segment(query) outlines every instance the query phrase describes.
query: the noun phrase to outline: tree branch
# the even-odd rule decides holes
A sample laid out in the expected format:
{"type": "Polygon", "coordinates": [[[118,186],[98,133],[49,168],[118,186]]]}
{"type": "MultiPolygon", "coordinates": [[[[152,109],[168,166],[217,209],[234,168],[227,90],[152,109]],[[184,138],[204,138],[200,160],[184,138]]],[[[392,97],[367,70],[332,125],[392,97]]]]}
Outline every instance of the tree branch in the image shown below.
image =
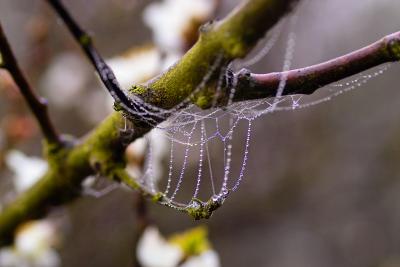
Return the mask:
{"type": "MultiPolygon", "coordinates": [[[[127,143],[122,143],[118,125],[123,125],[125,119],[122,112],[114,112],[90,134],[85,139],[66,148],[57,151],[47,147],[50,164],[50,168],[41,180],[5,208],[0,215],[0,246],[13,241],[13,234],[18,225],[28,220],[42,216],[55,204],[59,205],[67,203],[76,198],[81,190],[81,183],[89,174],[100,173],[119,181],[115,171],[122,168],[124,164],[123,153],[127,143]]],[[[161,107],[174,106],[187,97],[201,81],[208,69],[219,55],[222,48],[227,60],[235,57],[244,56],[255,44],[257,39],[261,36],[289,11],[291,6],[296,0],[253,0],[245,2],[223,21],[203,27],[201,38],[180,62],[159,78],[142,87],[134,87],[133,91],[137,93],[147,102],[161,107]],[[165,105],[153,97],[158,95],[160,100],[165,100],[165,105]]],[[[145,125],[141,122],[134,121],[135,130],[131,140],[140,137],[152,129],[149,125],[145,125]]],[[[126,183],[134,188],[140,188],[132,179],[127,179],[126,183]]],[[[72,29],[78,37],[82,31],[77,27],[72,29]]],[[[160,195],[155,195],[152,199],[162,202],[160,195]]],[[[89,42],[82,42],[86,46],[91,43],[89,38],[89,42]]],[[[81,42],[87,40],[87,38],[80,38],[81,42]]]]}
{"type": "MultiPolygon", "coordinates": [[[[95,173],[101,173],[117,181],[121,181],[131,187],[141,190],[143,194],[151,196],[154,201],[166,204],[162,194],[152,194],[147,192],[126,174],[123,155],[127,143],[121,142],[121,134],[117,127],[124,124],[124,115],[120,112],[115,112],[107,118],[91,133],[81,141],[61,150],[51,151],[49,159],[50,163],[50,169],[41,180],[7,207],[0,215],[0,245],[12,240],[13,232],[19,224],[29,219],[43,216],[50,207],[67,203],[79,196],[82,181],[89,175],[95,173]]],[[[285,14],[289,11],[292,5],[297,0],[253,0],[245,2],[221,22],[216,22],[202,27],[200,39],[193,47],[176,65],[160,76],[144,85],[134,86],[131,91],[146,102],[162,108],[170,108],[176,106],[189,96],[201,82],[204,77],[218,57],[222,57],[222,64],[226,64],[234,58],[245,56],[258,40],[269,29],[285,14]]],[[[332,78],[312,79],[311,75],[316,69],[327,70],[336,68],[322,67],[289,73],[289,86],[292,86],[291,93],[310,93],[322,84],[354,73],[387,61],[389,57],[399,58],[399,44],[397,36],[395,41],[388,44],[382,53],[378,54],[384,58],[379,60],[374,57],[350,57],[351,66],[344,72],[339,68],[346,68],[347,61],[342,62],[343,66],[338,66],[334,74],[327,75],[328,71],[320,71],[321,76],[327,76],[332,78]],[[295,85],[302,86],[308,83],[301,83],[299,77],[308,77],[311,89],[295,88],[295,85]],[[362,58],[368,59],[370,63],[364,65],[360,63],[362,58]],[[296,78],[295,73],[304,73],[296,78]],[[290,85],[296,80],[296,84],[290,85]]],[[[240,89],[236,97],[236,101],[266,96],[273,96],[276,88],[268,87],[267,76],[243,75],[238,74],[240,89]]],[[[205,92],[193,99],[199,105],[205,107],[209,106],[215,93],[210,86],[205,92]]],[[[136,139],[151,130],[151,126],[134,121],[134,133],[131,140],[136,139]]],[[[275,82],[280,80],[279,75],[275,74],[275,82]]],[[[82,42],[85,47],[92,42],[82,42]]],[[[96,65],[97,61],[91,60],[96,65]]]]}
{"type": "Polygon", "coordinates": [[[8,70],[18,87],[21,93],[39,124],[45,138],[50,144],[54,144],[61,145],[61,140],[50,119],[47,108],[47,101],[43,98],[41,98],[35,94],[32,88],[20,68],[14,55],[0,23],[0,66],[8,70]]]}
{"type": "Polygon", "coordinates": [[[215,75],[208,84],[211,85],[197,94],[193,97],[192,101],[197,105],[203,108],[207,108],[211,107],[215,96],[215,88],[212,84],[218,77],[220,68],[237,58],[242,58],[254,47],[258,40],[264,36],[266,32],[274,26],[281,18],[291,10],[298,0],[252,0],[248,1],[243,1],[228,17],[221,21],[217,22],[211,22],[201,27],[199,40],[183,57],[179,62],[165,73],[143,85],[136,85],[131,88],[131,93],[142,98],[146,102],[152,105],[165,109],[170,109],[176,106],[189,97],[208,74],[211,66],[222,56],[221,63],[215,71],[215,75]]]}
{"type": "Polygon", "coordinates": [[[400,60],[400,32],[396,32],[383,38],[375,43],[348,54],[323,63],[303,68],[282,72],[277,72],[265,74],[253,74],[246,70],[243,70],[236,74],[238,79],[238,87],[237,85],[234,101],[240,101],[272,97],[276,95],[282,77],[286,77],[286,85],[282,95],[303,94],[311,94],[321,87],[340,80],[385,63],[392,62],[400,60]]]}

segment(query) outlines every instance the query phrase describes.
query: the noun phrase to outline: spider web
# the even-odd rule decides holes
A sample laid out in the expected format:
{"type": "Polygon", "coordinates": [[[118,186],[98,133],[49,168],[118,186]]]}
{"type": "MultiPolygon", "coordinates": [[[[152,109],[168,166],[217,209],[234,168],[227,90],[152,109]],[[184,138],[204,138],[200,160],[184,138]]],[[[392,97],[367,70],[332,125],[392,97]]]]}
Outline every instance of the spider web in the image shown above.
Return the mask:
{"type": "Polygon", "coordinates": [[[269,113],[307,108],[330,100],[335,97],[362,86],[372,79],[382,74],[389,68],[391,64],[386,64],[343,81],[324,87],[325,92],[317,99],[308,96],[298,95],[284,96],[287,77],[282,76],[275,97],[233,103],[237,84],[234,76],[230,75],[232,67],[239,68],[244,66],[249,67],[261,60],[269,53],[281,35],[284,25],[288,24],[289,30],[287,37],[285,53],[282,71],[289,71],[293,62],[296,43],[296,34],[294,28],[298,20],[297,12],[289,20],[278,24],[267,37],[264,45],[255,56],[247,60],[235,62],[226,67],[222,66],[222,54],[218,55],[203,79],[197,86],[191,95],[174,108],[166,110],[154,106],[145,102],[139,97],[131,95],[131,99],[136,109],[128,111],[154,127],[157,131],[161,131],[170,144],[167,172],[164,179],[160,180],[155,179],[153,174],[154,160],[153,146],[157,146],[158,138],[152,138],[151,132],[147,137],[150,142],[144,175],[136,180],[151,192],[162,194],[162,204],[180,210],[193,212],[196,218],[208,218],[214,209],[222,205],[231,192],[236,191],[240,186],[245,176],[253,132],[252,127],[256,119],[269,113]],[[213,99],[213,108],[206,110],[202,110],[191,103],[192,97],[203,89],[216,73],[219,77],[216,88],[216,96],[220,93],[224,85],[229,84],[229,95],[227,105],[223,107],[217,107],[217,99],[213,99]],[[211,160],[212,155],[220,155],[219,160],[211,160]],[[166,120],[160,124],[156,123],[158,119],[166,120]],[[234,152],[242,156],[233,158],[234,152]]]}

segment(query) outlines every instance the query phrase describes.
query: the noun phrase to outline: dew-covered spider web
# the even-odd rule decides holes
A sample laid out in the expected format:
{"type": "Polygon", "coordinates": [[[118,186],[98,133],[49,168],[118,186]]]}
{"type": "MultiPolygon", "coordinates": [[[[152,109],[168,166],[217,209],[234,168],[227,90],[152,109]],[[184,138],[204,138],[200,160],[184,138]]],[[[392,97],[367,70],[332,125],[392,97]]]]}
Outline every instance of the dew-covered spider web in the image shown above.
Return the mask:
{"type": "Polygon", "coordinates": [[[189,212],[196,218],[208,218],[215,209],[222,205],[229,195],[238,189],[243,181],[248,163],[254,124],[259,117],[275,112],[294,110],[310,107],[330,100],[334,97],[362,86],[388,69],[390,65],[386,64],[376,68],[354,76],[339,83],[328,85],[318,91],[318,97],[298,95],[285,95],[285,90],[287,77],[282,76],[274,97],[248,101],[234,102],[237,81],[236,76],[232,74],[238,69],[251,66],[266,57],[280,38],[286,38],[286,48],[281,71],[287,71],[291,69],[296,47],[296,34],[294,29],[298,19],[298,14],[296,13],[283,22],[277,25],[265,39],[264,44],[256,55],[251,58],[232,63],[227,66],[223,65],[223,54],[218,55],[206,74],[190,96],[174,108],[166,110],[147,103],[137,96],[129,95],[135,109],[129,109],[130,115],[137,117],[154,127],[154,131],[158,131],[157,138],[152,131],[146,137],[149,141],[143,175],[136,178],[137,182],[149,192],[160,195],[161,203],[176,209],[189,212]],[[228,101],[223,107],[217,106],[217,99],[213,99],[212,108],[204,111],[191,103],[192,97],[206,87],[212,77],[218,77],[215,90],[217,96],[228,84],[228,101]],[[160,140],[160,132],[168,141],[169,147],[164,176],[160,179],[154,175],[155,167],[155,148],[160,140]],[[284,27],[288,28],[286,37],[282,37],[284,27]],[[233,158],[233,154],[240,155],[233,158]],[[161,120],[165,121],[158,125],[161,120]]]}

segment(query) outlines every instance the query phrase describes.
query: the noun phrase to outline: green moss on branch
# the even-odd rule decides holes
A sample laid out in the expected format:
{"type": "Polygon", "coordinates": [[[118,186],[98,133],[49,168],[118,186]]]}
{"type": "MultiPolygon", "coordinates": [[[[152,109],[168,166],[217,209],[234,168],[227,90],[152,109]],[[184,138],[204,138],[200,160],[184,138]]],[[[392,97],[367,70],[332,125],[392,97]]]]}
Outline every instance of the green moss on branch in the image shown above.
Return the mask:
{"type": "MultiPolygon", "coordinates": [[[[123,125],[124,119],[121,112],[114,112],[91,133],[80,141],[69,146],[56,149],[49,149],[48,158],[50,165],[48,172],[33,187],[29,189],[4,209],[0,215],[0,245],[8,244],[12,239],[15,229],[25,221],[45,215],[52,206],[65,204],[79,196],[82,182],[89,174],[101,173],[120,180],[134,188],[139,186],[129,178],[123,170],[124,163],[123,156],[125,144],[121,142],[119,127],[123,125]]],[[[226,19],[220,22],[210,24],[202,28],[200,39],[188,53],[173,67],[158,78],[145,85],[134,87],[131,91],[140,96],[147,102],[162,108],[172,108],[188,97],[202,80],[218,57],[222,57],[220,67],[235,58],[244,56],[255,44],[257,40],[283,16],[297,0],[249,0],[238,8],[226,19]]],[[[152,128],[139,122],[134,122],[134,135],[131,137],[131,141],[148,132],[152,128]]],[[[208,97],[204,95],[199,100],[200,104],[206,106],[208,97]]],[[[209,82],[214,82],[216,75],[209,82]]]]}
{"type": "MultiPolygon", "coordinates": [[[[221,62],[217,67],[214,76],[210,79],[210,83],[214,82],[218,76],[220,68],[232,60],[236,58],[244,57],[256,44],[259,39],[265,35],[266,31],[273,27],[282,16],[290,10],[292,6],[297,0],[253,0],[245,2],[236,9],[225,19],[219,22],[210,23],[204,26],[200,30],[200,37],[198,41],[183,57],[178,63],[162,75],[145,85],[137,85],[132,88],[131,92],[142,97],[150,104],[166,109],[174,107],[191,95],[191,94],[202,81],[209,72],[211,67],[218,61],[218,57],[222,57],[221,62]]],[[[206,95],[198,94],[197,98],[202,97],[198,102],[201,106],[207,107],[211,104],[204,101],[212,99],[206,95]]],[[[197,102],[195,98],[193,102],[197,102]]]]}

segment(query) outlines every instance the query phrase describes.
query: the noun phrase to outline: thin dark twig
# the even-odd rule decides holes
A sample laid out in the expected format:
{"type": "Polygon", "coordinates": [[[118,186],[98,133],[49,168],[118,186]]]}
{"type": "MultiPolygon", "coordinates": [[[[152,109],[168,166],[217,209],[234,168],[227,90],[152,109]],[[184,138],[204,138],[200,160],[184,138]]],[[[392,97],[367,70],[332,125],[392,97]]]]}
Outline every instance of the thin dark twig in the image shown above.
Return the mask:
{"type": "Polygon", "coordinates": [[[0,46],[1,58],[0,66],[8,70],[15,82],[24,98],[39,124],[44,136],[49,143],[56,144],[62,144],[59,136],[49,117],[47,106],[47,101],[43,98],[36,95],[28,81],[20,68],[7,39],[0,23],[0,46]]]}
{"type": "Polygon", "coordinates": [[[106,63],[102,57],[94,46],[91,36],[83,30],[70,14],[61,2],[57,0],[46,0],[60,17],[64,22],[67,27],[86,55],[94,67],[100,78],[102,82],[105,86],[108,91],[114,99],[123,109],[127,110],[131,110],[135,108],[133,103],[124,92],[121,88],[112,70],[106,63]]]}
{"type": "Polygon", "coordinates": [[[5,68],[3,57],[0,51],[0,68],[5,68]]]}
{"type": "Polygon", "coordinates": [[[135,192],[134,197],[134,205],[135,217],[136,225],[135,223],[134,244],[134,248],[133,250],[135,254],[134,257],[134,265],[135,267],[139,267],[143,266],[140,263],[136,254],[137,252],[139,242],[145,230],[150,223],[150,219],[148,217],[148,212],[146,202],[146,198],[145,200],[144,196],[137,192],[135,192]]]}

